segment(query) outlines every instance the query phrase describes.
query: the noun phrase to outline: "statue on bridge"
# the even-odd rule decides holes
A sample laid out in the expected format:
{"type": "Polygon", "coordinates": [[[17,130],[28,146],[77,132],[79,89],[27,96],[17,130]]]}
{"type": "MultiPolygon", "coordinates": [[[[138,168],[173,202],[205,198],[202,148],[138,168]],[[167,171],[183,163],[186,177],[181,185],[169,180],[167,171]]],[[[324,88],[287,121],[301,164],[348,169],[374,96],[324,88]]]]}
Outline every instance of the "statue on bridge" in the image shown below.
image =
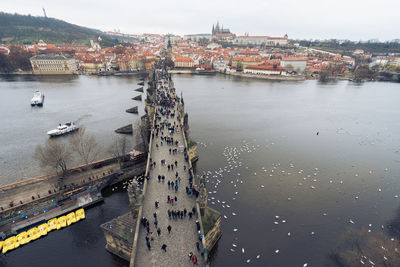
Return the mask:
{"type": "Polygon", "coordinates": [[[199,178],[199,188],[198,186],[199,193],[199,197],[198,202],[199,200],[200,211],[202,215],[204,215],[204,211],[207,205],[207,197],[206,182],[205,175],[201,175],[199,178]]]}

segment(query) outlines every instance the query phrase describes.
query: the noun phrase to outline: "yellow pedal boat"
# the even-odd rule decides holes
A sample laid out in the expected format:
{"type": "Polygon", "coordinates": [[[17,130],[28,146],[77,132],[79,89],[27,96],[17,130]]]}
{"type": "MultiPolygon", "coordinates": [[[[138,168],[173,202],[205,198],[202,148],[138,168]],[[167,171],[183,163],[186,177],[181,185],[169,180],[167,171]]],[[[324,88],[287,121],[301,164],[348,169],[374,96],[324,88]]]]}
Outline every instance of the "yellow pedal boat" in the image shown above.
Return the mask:
{"type": "Polygon", "coordinates": [[[18,246],[26,244],[30,242],[30,240],[28,236],[28,233],[25,231],[20,233],[16,236],[16,242],[18,246]]]}
{"type": "Polygon", "coordinates": [[[7,251],[12,250],[15,248],[16,238],[16,236],[13,236],[5,240],[3,244],[3,248],[2,251],[4,255],[7,251]]]}
{"type": "Polygon", "coordinates": [[[57,230],[62,229],[60,228],[66,227],[66,216],[62,216],[58,218],[57,221],[57,230]]]}
{"type": "Polygon", "coordinates": [[[57,218],[52,218],[54,219],[50,219],[47,223],[48,225],[47,232],[49,232],[53,230],[56,230],[57,228],[57,218]]]}
{"type": "Polygon", "coordinates": [[[76,216],[76,221],[78,221],[82,219],[85,219],[85,212],[83,208],[76,210],[75,214],[76,216]]]}
{"type": "Polygon", "coordinates": [[[72,212],[66,215],[67,225],[70,226],[71,224],[76,222],[76,217],[74,212],[72,212]]]}
{"type": "Polygon", "coordinates": [[[48,224],[46,223],[44,223],[42,224],[37,227],[39,231],[40,236],[43,236],[47,235],[48,231],[48,224]]]}
{"type": "Polygon", "coordinates": [[[39,238],[40,238],[40,234],[38,228],[36,227],[32,227],[34,228],[29,229],[27,232],[29,236],[30,240],[31,241],[35,240],[39,238]]]}

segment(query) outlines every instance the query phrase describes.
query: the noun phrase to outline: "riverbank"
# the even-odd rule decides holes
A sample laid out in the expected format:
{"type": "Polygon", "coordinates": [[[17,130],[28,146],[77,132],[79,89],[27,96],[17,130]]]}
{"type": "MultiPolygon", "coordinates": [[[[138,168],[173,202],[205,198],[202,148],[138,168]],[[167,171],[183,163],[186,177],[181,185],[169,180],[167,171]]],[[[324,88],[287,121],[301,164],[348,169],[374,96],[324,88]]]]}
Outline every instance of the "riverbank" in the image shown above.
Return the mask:
{"type": "Polygon", "coordinates": [[[236,76],[236,77],[251,78],[261,79],[268,80],[287,81],[303,81],[306,79],[305,76],[301,75],[297,76],[293,76],[273,75],[261,75],[245,73],[238,72],[234,72],[232,73],[227,73],[227,75],[236,76]]]}
{"type": "Polygon", "coordinates": [[[62,184],[60,185],[60,176],[53,174],[41,176],[6,185],[0,187],[0,216],[1,220],[0,227],[0,236],[6,236],[20,229],[48,218],[53,213],[57,216],[70,210],[80,206],[85,206],[101,201],[101,190],[106,187],[134,177],[143,174],[145,167],[146,153],[142,153],[134,157],[125,157],[120,159],[112,158],[94,162],[87,166],[78,166],[69,170],[68,174],[62,178],[62,184]],[[59,208],[69,203],[69,208],[59,208]]]}
{"type": "Polygon", "coordinates": [[[1,77],[2,76],[17,75],[24,75],[45,76],[61,76],[66,75],[64,76],[79,75],[100,76],[131,76],[142,75],[146,75],[149,73],[146,71],[142,71],[126,72],[122,71],[104,72],[92,73],[94,72],[86,72],[80,71],[76,73],[72,74],[35,74],[31,71],[17,71],[15,72],[0,72],[1,77]]]}

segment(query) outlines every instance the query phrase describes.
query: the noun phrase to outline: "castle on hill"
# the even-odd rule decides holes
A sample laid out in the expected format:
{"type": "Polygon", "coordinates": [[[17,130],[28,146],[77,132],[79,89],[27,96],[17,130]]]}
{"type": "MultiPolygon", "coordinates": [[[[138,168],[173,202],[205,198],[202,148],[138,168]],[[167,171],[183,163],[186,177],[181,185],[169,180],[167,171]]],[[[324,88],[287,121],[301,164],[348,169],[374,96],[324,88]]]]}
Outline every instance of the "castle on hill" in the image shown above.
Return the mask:
{"type": "Polygon", "coordinates": [[[215,28],[213,23],[212,30],[212,35],[214,36],[218,34],[231,34],[230,30],[225,28],[224,30],[223,26],[223,24],[220,28],[219,23],[218,21],[216,25],[215,28]]]}

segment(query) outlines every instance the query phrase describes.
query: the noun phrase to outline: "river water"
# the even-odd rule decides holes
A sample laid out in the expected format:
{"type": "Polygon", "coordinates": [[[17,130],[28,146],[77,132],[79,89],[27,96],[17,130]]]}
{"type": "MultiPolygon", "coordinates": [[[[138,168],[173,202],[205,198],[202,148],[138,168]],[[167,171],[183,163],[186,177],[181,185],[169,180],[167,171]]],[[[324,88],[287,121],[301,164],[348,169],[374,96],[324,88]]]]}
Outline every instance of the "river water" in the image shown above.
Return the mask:
{"type": "MultiPolygon", "coordinates": [[[[248,262],[252,266],[309,266],[326,266],[332,264],[328,255],[337,249],[340,236],[350,227],[359,228],[366,227],[373,233],[391,234],[387,225],[398,218],[400,187],[400,125],[399,114],[400,85],[392,83],[371,83],[355,84],[350,82],[320,83],[316,81],[290,82],[273,82],[222,76],[206,76],[174,75],[174,80],[178,93],[182,92],[185,102],[185,109],[189,113],[190,137],[197,142],[200,159],[196,166],[197,174],[206,173],[208,182],[209,206],[222,212],[222,237],[212,255],[212,266],[241,266],[248,262]]],[[[2,184],[33,176],[41,173],[32,157],[36,145],[44,143],[46,131],[53,128],[60,122],[78,119],[106,148],[116,136],[112,130],[136,120],[137,116],[123,112],[137,103],[129,98],[138,94],[133,92],[138,81],[136,77],[89,77],[81,76],[72,78],[3,78],[0,82],[0,97],[7,100],[1,107],[3,126],[0,130],[0,163],[2,184]],[[46,96],[44,108],[30,108],[29,101],[35,88],[43,90],[46,96]]],[[[97,225],[110,219],[111,215],[102,217],[102,212],[117,216],[126,212],[127,197],[120,192],[107,197],[105,203],[87,211],[88,219],[83,223],[79,223],[3,256],[3,262],[9,266],[21,266],[32,258],[38,263],[38,251],[52,249],[52,260],[68,257],[64,266],[75,264],[92,253],[93,266],[123,265],[104,250],[105,240],[97,225]],[[96,234],[96,242],[87,235],[89,224],[96,234]],[[122,204],[108,206],[109,202],[122,204]],[[59,244],[64,239],[67,245],[59,244]]]]}

